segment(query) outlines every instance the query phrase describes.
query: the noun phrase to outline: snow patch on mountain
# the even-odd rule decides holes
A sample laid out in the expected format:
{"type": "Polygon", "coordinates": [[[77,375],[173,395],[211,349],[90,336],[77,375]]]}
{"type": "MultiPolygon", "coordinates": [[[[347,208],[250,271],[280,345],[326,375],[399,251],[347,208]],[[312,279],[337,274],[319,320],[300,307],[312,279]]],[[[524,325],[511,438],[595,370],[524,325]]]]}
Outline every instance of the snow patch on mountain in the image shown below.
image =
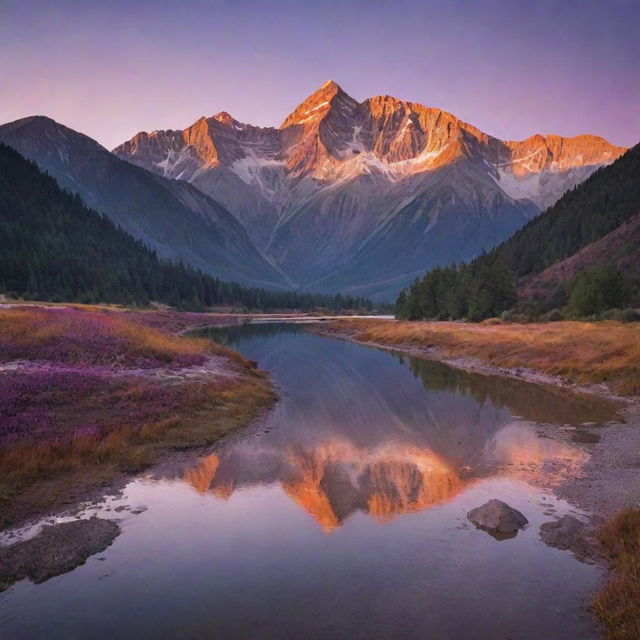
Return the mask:
{"type": "Polygon", "coordinates": [[[366,151],[362,143],[358,138],[359,135],[362,129],[362,125],[354,124],[353,129],[352,135],[352,139],[346,142],[346,147],[345,154],[356,154],[366,151]]]}
{"type": "Polygon", "coordinates": [[[540,191],[540,173],[532,173],[522,178],[518,178],[509,170],[499,168],[497,171],[497,177],[492,176],[497,185],[509,196],[515,200],[528,199],[535,202],[538,198],[540,191]]]}
{"type": "Polygon", "coordinates": [[[275,195],[277,188],[277,180],[274,180],[273,171],[283,170],[285,165],[284,161],[271,158],[260,157],[253,149],[245,149],[246,155],[233,163],[230,168],[245,184],[257,187],[260,191],[268,200],[272,200],[275,195]]]}
{"type": "MultiPolygon", "coordinates": [[[[163,160],[154,164],[155,170],[164,177],[179,179],[185,173],[185,169],[182,169],[177,175],[176,169],[179,165],[183,165],[191,160],[191,151],[189,147],[185,146],[178,151],[171,149],[168,150],[167,154],[163,160]]],[[[190,176],[190,179],[196,176],[198,172],[197,169],[194,175],[190,176]]]]}
{"type": "Polygon", "coordinates": [[[304,113],[311,113],[320,109],[330,104],[328,100],[317,105],[312,108],[305,111],[304,113]]]}

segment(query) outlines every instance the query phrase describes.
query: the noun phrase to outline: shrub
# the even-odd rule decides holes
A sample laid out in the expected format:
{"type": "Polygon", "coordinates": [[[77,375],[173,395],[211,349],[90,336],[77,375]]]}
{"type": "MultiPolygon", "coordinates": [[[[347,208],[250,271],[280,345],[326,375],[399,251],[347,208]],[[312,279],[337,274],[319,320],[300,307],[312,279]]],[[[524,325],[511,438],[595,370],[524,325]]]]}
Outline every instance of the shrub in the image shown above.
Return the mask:
{"type": "Polygon", "coordinates": [[[571,286],[568,305],[570,312],[582,317],[600,314],[608,309],[624,306],[628,301],[628,292],[624,278],[617,267],[608,265],[590,267],[576,278],[571,286]]]}
{"type": "Polygon", "coordinates": [[[503,311],[500,317],[505,322],[512,322],[512,319],[515,314],[515,309],[510,309],[503,311]]]}
{"type": "Polygon", "coordinates": [[[560,309],[555,308],[548,312],[542,316],[543,321],[549,322],[553,322],[562,321],[565,319],[563,314],[560,309]]]}
{"type": "Polygon", "coordinates": [[[603,313],[602,317],[607,320],[614,320],[614,321],[626,323],[640,321],[640,315],[634,308],[620,309],[615,309],[610,309],[603,313]]]}
{"type": "Polygon", "coordinates": [[[636,310],[631,308],[627,308],[620,311],[620,321],[625,323],[630,322],[636,322],[640,321],[640,314],[636,310]]]}

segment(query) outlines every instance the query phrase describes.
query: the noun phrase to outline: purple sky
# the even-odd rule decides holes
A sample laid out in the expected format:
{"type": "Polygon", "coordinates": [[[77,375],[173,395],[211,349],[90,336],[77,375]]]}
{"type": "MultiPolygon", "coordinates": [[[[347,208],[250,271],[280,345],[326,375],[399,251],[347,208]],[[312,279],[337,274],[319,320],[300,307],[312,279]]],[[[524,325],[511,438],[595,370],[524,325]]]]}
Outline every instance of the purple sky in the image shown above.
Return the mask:
{"type": "Polygon", "coordinates": [[[640,0],[392,0],[320,0],[144,1],[0,0],[0,123],[35,114],[47,115],[112,147],[141,130],[186,127],[199,117],[225,110],[241,121],[277,127],[296,104],[330,78],[357,100],[384,93],[444,109],[502,139],[521,139],[534,133],[599,134],[618,144],[631,145],[640,140],[640,0]]]}

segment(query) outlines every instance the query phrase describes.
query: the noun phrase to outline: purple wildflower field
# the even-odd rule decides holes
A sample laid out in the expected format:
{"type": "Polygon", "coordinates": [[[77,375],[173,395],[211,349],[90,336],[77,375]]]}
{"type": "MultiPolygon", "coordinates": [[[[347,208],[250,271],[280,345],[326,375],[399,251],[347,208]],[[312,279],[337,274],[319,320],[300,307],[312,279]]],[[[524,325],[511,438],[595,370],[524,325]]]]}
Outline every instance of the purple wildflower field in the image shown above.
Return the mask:
{"type": "Polygon", "coordinates": [[[98,444],[117,433],[136,438],[158,423],[178,413],[184,407],[203,400],[211,391],[210,383],[168,384],[145,375],[145,371],[159,368],[171,371],[205,363],[207,343],[179,338],[112,313],[87,311],[69,308],[41,308],[30,307],[0,310],[0,470],[13,471],[20,460],[19,450],[26,451],[37,445],[40,452],[46,447],[71,449],[79,442],[98,444]]]}
{"type": "Polygon", "coordinates": [[[51,362],[83,365],[100,364],[146,368],[171,365],[177,367],[184,367],[203,363],[205,359],[202,349],[195,341],[181,340],[141,323],[120,317],[113,312],[92,312],[69,308],[44,308],[30,307],[3,310],[0,314],[0,362],[15,360],[42,360],[51,362]]]}

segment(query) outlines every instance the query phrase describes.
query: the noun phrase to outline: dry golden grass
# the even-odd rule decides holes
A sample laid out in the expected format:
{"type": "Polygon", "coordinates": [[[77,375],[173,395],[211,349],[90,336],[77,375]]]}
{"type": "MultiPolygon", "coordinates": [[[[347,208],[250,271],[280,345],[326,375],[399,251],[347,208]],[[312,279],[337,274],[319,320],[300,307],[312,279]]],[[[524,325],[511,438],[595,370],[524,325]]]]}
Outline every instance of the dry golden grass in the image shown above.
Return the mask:
{"type": "Polygon", "coordinates": [[[145,468],[166,450],[206,446],[249,422],[277,399],[265,374],[237,353],[203,338],[180,337],[140,321],[136,314],[122,315],[92,311],[24,308],[0,310],[0,361],[12,359],[47,361],[44,375],[39,378],[40,369],[22,375],[25,389],[22,395],[10,373],[3,373],[7,403],[4,446],[0,446],[0,528],[77,499],[122,474],[145,468]],[[225,357],[228,375],[175,379],[175,372],[182,367],[200,366],[211,353],[225,357]],[[139,367],[164,367],[168,376],[156,378],[140,375],[139,367]],[[111,364],[111,371],[134,366],[119,378],[94,365],[111,364]],[[73,378],[73,393],[66,393],[62,386],[66,376],[73,378]],[[53,415],[36,428],[32,416],[53,415]],[[15,417],[28,416],[14,425],[15,417]],[[9,412],[14,404],[20,413],[9,412]]]}
{"type": "Polygon", "coordinates": [[[611,322],[566,322],[526,324],[474,324],[443,322],[411,322],[357,319],[333,321],[327,328],[331,331],[347,333],[359,340],[389,345],[430,348],[436,349],[446,357],[472,357],[503,368],[523,367],[547,374],[562,376],[583,384],[606,382],[618,393],[625,395],[640,394],[640,325],[611,322]]]}
{"type": "Polygon", "coordinates": [[[640,511],[629,509],[618,514],[602,528],[599,537],[604,551],[612,560],[615,576],[598,594],[593,603],[593,609],[603,625],[605,638],[609,640],[637,640],[640,636],[640,511]]]}
{"type": "Polygon", "coordinates": [[[132,322],[116,316],[110,316],[110,322],[114,331],[120,337],[127,341],[127,345],[131,351],[145,353],[149,352],[155,355],[161,355],[169,358],[180,355],[192,355],[204,353],[211,347],[211,342],[205,339],[191,338],[181,338],[141,324],[132,322]]]}
{"type": "Polygon", "coordinates": [[[11,448],[0,453],[0,529],[45,510],[71,502],[92,490],[113,480],[123,473],[138,472],[151,464],[165,451],[194,448],[210,445],[256,418],[277,399],[265,374],[248,368],[243,375],[224,384],[219,381],[184,384],[184,404],[170,415],[157,417],[142,424],[131,424],[113,431],[105,437],[80,436],[69,442],[38,442],[11,448]]]}

